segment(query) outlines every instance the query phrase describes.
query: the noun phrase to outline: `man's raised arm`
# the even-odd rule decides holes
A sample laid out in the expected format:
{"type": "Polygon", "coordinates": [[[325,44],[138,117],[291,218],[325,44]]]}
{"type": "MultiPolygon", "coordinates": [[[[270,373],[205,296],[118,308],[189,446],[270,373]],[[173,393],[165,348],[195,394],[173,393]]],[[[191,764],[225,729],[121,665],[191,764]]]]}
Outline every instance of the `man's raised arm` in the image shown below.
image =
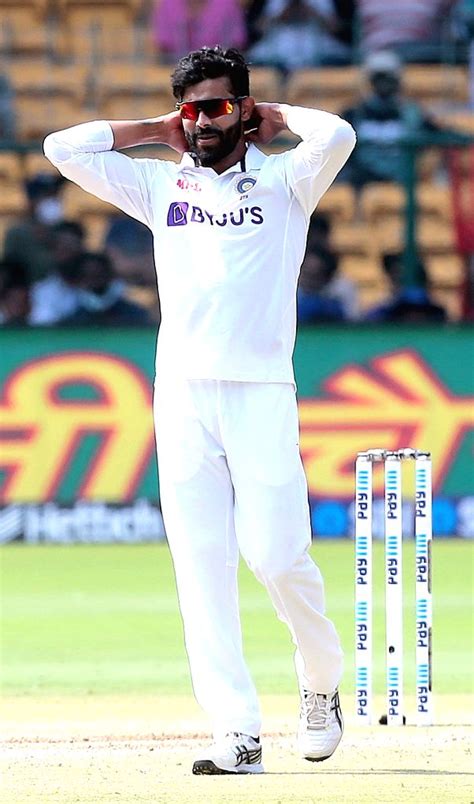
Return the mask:
{"type": "Polygon", "coordinates": [[[285,104],[269,104],[264,103],[255,105],[255,116],[258,130],[248,135],[248,139],[257,143],[268,143],[277,135],[286,129],[300,137],[302,141],[297,147],[286,152],[282,159],[288,183],[304,208],[310,215],[321,197],[331,184],[338,173],[347,160],[356,143],[356,135],[351,125],[337,115],[315,109],[292,106],[285,104]]]}
{"type": "Polygon", "coordinates": [[[159,172],[160,160],[150,159],[132,159],[118,152],[119,149],[155,143],[165,144],[182,153],[186,147],[180,116],[176,111],[158,118],[140,121],[96,121],[85,123],[47,135],[43,145],[45,155],[66,178],[70,179],[89,192],[104,200],[113,204],[149,226],[151,221],[150,188],[153,179],[159,172]]]}

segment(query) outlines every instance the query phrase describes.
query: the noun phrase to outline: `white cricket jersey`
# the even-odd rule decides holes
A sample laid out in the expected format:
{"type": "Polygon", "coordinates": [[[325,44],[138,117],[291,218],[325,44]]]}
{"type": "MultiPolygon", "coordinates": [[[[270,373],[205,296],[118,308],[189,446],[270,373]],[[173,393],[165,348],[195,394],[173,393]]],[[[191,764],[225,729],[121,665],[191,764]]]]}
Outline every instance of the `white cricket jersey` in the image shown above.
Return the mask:
{"type": "Polygon", "coordinates": [[[149,226],[153,234],[162,319],[158,338],[157,370],[161,376],[169,373],[186,378],[265,382],[294,382],[292,360],[296,329],[296,288],[300,268],[304,255],[309,219],[317,203],[347,159],[356,142],[353,127],[335,115],[311,109],[290,106],[287,125],[303,142],[282,154],[266,156],[252,143],[243,159],[219,175],[212,168],[196,167],[190,155],[186,153],[179,164],[159,159],[132,158],[113,150],[113,132],[108,122],[98,121],[82,124],[47,136],[44,145],[44,153],[66,178],[149,226]]]}

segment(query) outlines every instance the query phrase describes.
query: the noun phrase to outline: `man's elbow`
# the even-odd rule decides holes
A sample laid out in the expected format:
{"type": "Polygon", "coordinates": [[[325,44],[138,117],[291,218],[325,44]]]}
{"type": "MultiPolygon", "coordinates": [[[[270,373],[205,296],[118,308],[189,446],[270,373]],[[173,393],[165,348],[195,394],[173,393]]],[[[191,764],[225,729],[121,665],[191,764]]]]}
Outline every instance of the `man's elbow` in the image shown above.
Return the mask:
{"type": "Polygon", "coordinates": [[[58,166],[69,158],[71,152],[62,144],[57,132],[46,136],[43,143],[43,151],[45,156],[53,165],[58,166]]]}
{"type": "Polygon", "coordinates": [[[348,157],[354,148],[356,143],[356,132],[350,123],[339,117],[339,123],[333,135],[333,142],[335,146],[342,151],[346,152],[348,157]]]}

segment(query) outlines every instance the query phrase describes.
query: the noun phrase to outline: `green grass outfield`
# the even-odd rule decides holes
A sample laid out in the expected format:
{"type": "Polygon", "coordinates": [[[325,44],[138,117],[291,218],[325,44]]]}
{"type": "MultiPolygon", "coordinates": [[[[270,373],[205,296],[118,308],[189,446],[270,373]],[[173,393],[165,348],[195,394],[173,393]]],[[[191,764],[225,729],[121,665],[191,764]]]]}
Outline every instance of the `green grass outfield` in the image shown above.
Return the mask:
{"type": "MultiPolygon", "coordinates": [[[[183,694],[191,692],[170,556],[166,545],[118,546],[37,546],[10,545],[1,549],[1,684],[3,695],[138,693],[183,694]]],[[[433,548],[434,640],[433,646],[434,688],[437,693],[468,693],[472,691],[473,642],[472,601],[472,547],[467,541],[439,539],[433,548]]],[[[244,565],[241,569],[241,605],[246,655],[260,693],[289,693],[295,691],[291,643],[285,626],[276,619],[266,593],[244,565]]],[[[354,597],[353,545],[348,541],[320,542],[311,549],[326,579],[327,609],[340,631],[346,655],[346,671],[342,689],[346,694],[353,690],[354,597]]],[[[406,691],[414,691],[414,545],[408,542],[404,555],[405,583],[406,691]]],[[[384,627],[382,544],[376,544],[375,627],[376,631],[375,690],[382,693],[384,681],[383,631],[384,627]]]]}

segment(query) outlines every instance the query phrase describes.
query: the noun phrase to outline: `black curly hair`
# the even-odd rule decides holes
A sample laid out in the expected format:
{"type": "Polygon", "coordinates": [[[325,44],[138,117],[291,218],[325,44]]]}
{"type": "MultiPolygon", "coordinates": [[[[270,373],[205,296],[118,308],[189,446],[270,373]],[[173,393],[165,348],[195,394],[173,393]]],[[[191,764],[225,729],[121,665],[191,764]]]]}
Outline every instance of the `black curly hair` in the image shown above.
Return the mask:
{"type": "Polygon", "coordinates": [[[224,50],[220,45],[213,47],[205,47],[192,52],[180,59],[171,77],[171,84],[174,97],[179,101],[181,101],[187,88],[207,79],[219,78],[225,76],[229,78],[233,93],[236,97],[249,95],[249,69],[244,57],[237,49],[231,48],[224,50]]]}

